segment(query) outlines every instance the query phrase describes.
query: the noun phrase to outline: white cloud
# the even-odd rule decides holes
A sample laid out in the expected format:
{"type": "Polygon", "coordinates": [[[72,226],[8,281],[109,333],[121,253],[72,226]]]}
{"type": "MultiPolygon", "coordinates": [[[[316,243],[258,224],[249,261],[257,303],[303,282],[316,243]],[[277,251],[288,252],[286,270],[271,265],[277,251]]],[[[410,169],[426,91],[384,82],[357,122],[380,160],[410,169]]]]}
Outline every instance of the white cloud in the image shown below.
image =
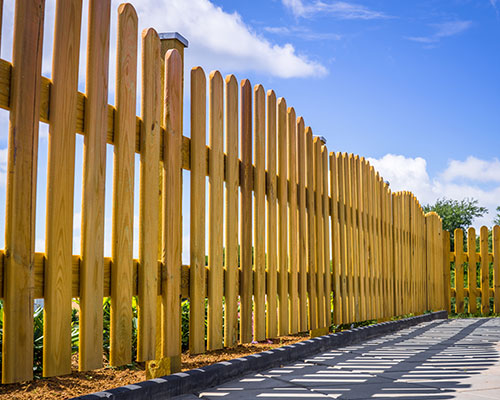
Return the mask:
{"type": "Polygon", "coordinates": [[[492,160],[482,160],[472,156],[469,156],[465,161],[451,160],[447,168],[442,175],[443,180],[447,181],[462,180],[467,180],[483,182],[500,182],[500,161],[496,157],[492,160]]]}
{"type": "Polygon", "coordinates": [[[169,31],[178,31],[190,41],[189,48],[186,52],[186,65],[202,65],[206,70],[215,69],[220,69],[226,72],[252,71],[269,74],[283,78],[323,76],[327,73],[326,68],[319,63],[311,60],[305,56],[299,55],[291,44],[276,45],[257,33],[243,21],[242,17],[236,12],[231,14],[216,6],[208,0],[193,0],[189,1],[181,0],[145,0],[136,4],[141,29],[150,26],[154,27],[158,32],[169,31]]]}
{"type": "Polygon", "coordinates": [[[282,0],[283,5],[289,9],[296,17],[310,17],[316,14],[329,14],[340,19],[353,19],[368,20],[389,18],[389,16],[382,12],[371,10],[364,6],[358,4],[342,1],[325,2],[320,0],[307,3],[301,0],[282,0]]]}
{"type": "Polygon", "coordinates": [[[388,181],[393,192],[408,190],[414,193],[422,204],[434,203],[437,199],[443,197],[460,200],[466,198],[473,198],[478,200],[480,205],[489,208],[489,214],[475,221],[476,228],[482,225],[491,226],[496,213],[495,208],[500,205],[500,161],[496,159],[489,161],[480,159],[470,156],[465,161],[451,160],[445,170],[431,179],[428,173],[426,160],[420,157],[413,158],[400,155],[388,154],[379,159],[367,158],[371,165],[388,181]]]}
{"type": "Polygon", "coordinates": [[[432,35],[427,36],[407,37],[406,39],[417,42],[424,43],[437,43],[443,38],[454,36],[463,32],[470,28],[472,25],[472,21],[450,21],[442,23],[430,25],[436,30],[432,35]]]}
{"type": "Polygon", "coordinates": [[[269,33],[277,35],[286,36],[296,37],[305,40],[309,40],[313,41],[320,40],[342,40],[342,35],[334,33],[328,32],[315,32],[309,29],[302,27],[289,27],[281,26],[279,27],[265,27],[264,30],[269,33]]]}

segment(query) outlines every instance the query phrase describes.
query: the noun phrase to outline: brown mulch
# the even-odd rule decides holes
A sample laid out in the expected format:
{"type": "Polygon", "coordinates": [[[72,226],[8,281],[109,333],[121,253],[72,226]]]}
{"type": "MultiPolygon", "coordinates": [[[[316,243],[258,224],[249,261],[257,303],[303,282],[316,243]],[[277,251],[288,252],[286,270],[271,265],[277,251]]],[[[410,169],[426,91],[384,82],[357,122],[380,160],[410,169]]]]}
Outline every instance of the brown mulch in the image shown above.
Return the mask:
{"type": "MultiPolygon", "coordinates": [[[[43,399],[64,399],[144,381],[146,377],[143,364],[139,363],[129,367],[123,368],[106,367],[98,370],[83,372],[77,371],[78,362],[77,355],[73,355],[73,372],[68,376],[36,379],[30,382],[5,385],[0,385],[0,399],[24,399],[28,400],[43,399]]],[[[182,371],[201,367],[215,363],[241,357],[252,354],[299,342],[310,337],[306,334],[289,336],[257,343],[240,345],[234,348],[226,348],[192,356],[187,352],[182,354],[182,371]]]]}

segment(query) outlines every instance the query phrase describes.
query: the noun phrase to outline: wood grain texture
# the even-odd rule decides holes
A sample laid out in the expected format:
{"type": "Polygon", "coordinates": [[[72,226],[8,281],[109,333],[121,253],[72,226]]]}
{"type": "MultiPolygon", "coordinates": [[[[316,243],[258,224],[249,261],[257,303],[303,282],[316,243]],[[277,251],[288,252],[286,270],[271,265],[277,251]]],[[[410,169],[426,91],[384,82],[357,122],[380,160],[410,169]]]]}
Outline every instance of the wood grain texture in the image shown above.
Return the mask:
{"type": "Polygon", "coordinates": [[[133,7],[129,4],[123,4],[118,9],[117,61],[116,82],[116,105],[114,149],[113,184],[112,252],[113,264],[112,270],[110,340],[110,365],[118,366],[130,363],[132,358],[132,328],[133,252],[134,190],[135,140],[136,83],[137,73],[137,47],[138,25],[137,15],[133,7]]]}
{"type": "Polygon", "coordinates": [[[469,298],[469,313],[477,313],[477,266],[476,243],[476,233],[474,227],[469,227],[467,234],[467,241],[468,263],[468,276],[469,298]]]}
{"type": "Polygon", "coordinates": [[[480,246],[481,262],[480,266],[481,270],[481,311],[482,315],[489,315],[490,311],[489,297],[489,269],[488,246],[488,228],[483,225],[480,229],[480,246]]]}
{"type": "Polygon", "coordinates": [[[317,287],[316,241],[315,216],[315,203],[314,198],[315,192],[314,169],[314,148],[311,127],[306,127],[306,169],[307,189],[306,193],[307,199],[307,227],[308,249],[308,280],[309,302],[309,329],[313,330],[318,328],[318,310],[317,287]]]}
{"type": "Polygon", "coordinates": [[[319,137],[315,137],[313,141],[313,157],[314,191],[314,210],[315,218],[314,223],[315,233],[315,244],[316,284],[318,323],[318,328],[324,328],[326,323],[325,312],[325,303],[324,299],[325,295],[325,279],[324,242],[324,232],[322,192],[323,189],[321,149],[322,143],[319,137]]]}
{"type": "Polygon", "coordinates": [[[455,313],[464,313],[464,268],[465,260],[463,248],[463,231],[460,229],[455,229],[454,235],[455,243],[455,279],[456,301],[455,306],[456,308],[455,313]]]}
{"type": "Polygon", "coordinates": [[[90,370],[102,367],[102,341],[103,318],[102,307],[104,267],[103,263],[104,245],[104,204],[106,164],[107,96],[108,81],[109,45],[110,1],[90,0],[89,5],[89,16],[86,85],[85,122],[82,210],[81,247],[82,259],[80,273],[80,329],[79,370],[90,370]]]}
{"type": "Polygon", "coordinates": [[[191,69],[191,149],[190,153],[191,159],[190,202],[190,292],[189,349],[191,354],[199,354],[205,352],[205,300],[206,296],[205,281],[205,229],[206,169],[207,165],[206,154],[206,81],[204,70],[200,67],[191,69]]]}
{"type": "Polygon", "coordinates": [[[308,329],[307,283],[307,222],[306,218],[307,214],[306,193],[306,140],[304,119],[300,116],[297,121],[297,169],[298,191],[298,267],[300,279],[299,284],[299,329],[303,332],[308,329]]]}
{"type": "Polygon", "coordinates": [[[224,346],[229,347],[236,345],[238,341],[238,289],[239,285],[238,278],[238,188],[239,184],[238,151],[238,84],[234,75],[228,75],[225,81],[225,120],[226,142],[226,154],[227,154],[225,171],[226,183],[226,189],[225,202],[226,206],[225,221],[225,264],[226,274],[225,285],[224,346]]]}
{"type": "Polygon", "coordinates": [[[252,189],[251,185],[252,177],[252,90],[250,81],[244,79],[241,83],[241,161],[240,179],[241,185],[240,210],[240,247],[241,251],[240,264],[241,271],[240,314],[240,339],[241,343],[248,343],[252,341],[252,296],[253,292],[252,233],[252,189]]]}
{"type": "Polygon", "coordinates": [[[288,168],[288,195],[289,199],[288,216],[289,225],[288,228],[288,252],[290,277],[288,290],[289,294],[289,333],[294,334],[299,331],[299,308],[298,285],[298,236],[297,191],[297,138],[296,115],[294,108],[290,107],[287,111],[287,146],[288,152],[287,156],[288,168]]]}
{"type": "Polygon", "coordinates": [[[346,323],[349,321],[348,312],[347,286],[347,277],[346,273],[347,255],[346,251],[347,245],[346,218],[345,180],[344,165],[344,155],[340,153],[337,153],[337,165],[338,187],[339,211],[339,247],[340,285],[341,293],[340,291],[342,312],[341,323],[346,323]]]}
{"type": "Polygon", "coordinates": [[[330,207],[332,211],[331,220],[331,240],[332,260],[333,298],[334,316],[333,323],[338,325],[342,322],[341,301],[341,274],[340,255],[339,210],[339,203],[338,194],[339,190],[338,181],[338,160],[336,154],[332,152],[329,156],[330,160],[330,191],[331,205],[330,207]]]}
{"type": "Polygon", "coordinates": [[[277,317],[278,303],[277,299],[278,283],[277,242],[277,209],[276,205],[277,197],[277,171],[276,167],[277,141],[276,130],[277,132],[277,107],[276,96],[274,92],[270,90],[267,94],[267,147],[266,151],[267,165],[267,180],[266,184],[267,202],[267,233],[266,237],[267,257],[267,288],[266,292],[267,300],[267,332],[266,334],[268,338],[275,338],[278,334],[278,321],[277,317]]]}
{"type": "Polygon", "coordinates": [[[162,92],[160,74],[160,40],[155,30],[150,29],[142,31],[142,72],[141,115],[143,122],[141,136],[139,228],[139,274],[137,358],[139,362],[155,359],[155,343],[157,319],[156,311],[158,276],[157,272],[159,244],[157,239],[159,235],[159,227],[158,190],[157,185],[159,180],[160,132],[162,109],[162,92]]]}
{"type": "Polygon", "coordinates": [[[355,171],[357,179],[357,208],[358,230],[359,267],[359,292],[360,314],[360,320],[367,320],[366,302],[367,298],[366,293],[366,254],[364,230],[364,209],[363,194],[364,188],[362,178],[362,164],[364,160],[356,156],[355,161],[355,171]]]}
{"type": "MultiPolygon", "coordinates": [[[[165,127],[164,154],[166,155],[163,164],[162,175],[163,179],[162,186],[162,270],[166,273],[161,275],[162,299],[161,345],[160,354],[161,358],[170,357],[171,372],[180,371],[181,335],[181,293],[182,243],[182,166],[181,149],[182,145],[183,91],[183,63],[180,53],[175,49],[170,49],[165,55],[165,72],[163,92],[163,123],[165,127]]],[[[153,189],[158,188],[153,182],[153,189]]]]}
{"type": "Polygon", "coordinates": [[[208,279],[207,342],[207,350],[213,350],[223,348],[223,317],[222,313],[223,305],[223,237],[223,205],[224,165],[223,98],[223,79],[219,71],[210,73],[209,80],[209,141],[210,145],[209,166],[209,210],[208,243],[208,261],[209,275],[208,279]]]}
{"type": "Polygon", "coordinates": [[[42,53],[44,10],[46,3],[42,0],[20,0],[15,2],[15,12],[13,44],[13,62],[10,101],[9,131],[6,198],[5,231],[5,255],[3,336],[2,347],[2,383],[8,383],[31,380],[33,375],[33,263],[35,240],[36,187],[38,148],[38,112],[40,105],[40,81],[42,53]]]}
{"type": "Polygon", "coordinates": [[[443,230],[443,253],[442,255],[444,286],[443,290],[444,294],[445,307],[444,309],[451,313],[451,281],[450,258],[450,234],[447,230],[443,230]]]}
{"type": "Polygon", "coordinates": [[[343,156],[344,169],[343,170],[344,174],[346,214],[345,222],[346,228],[346,271],[347,289],[348,317],[347,322],[354,322],[356,317],[354,305],[355,300],[354,297],[354,283],[353,270],[355,262],[353,233],[352,222],[352,212],[353,208],[352,199],[352,187],[353,185],[351,169],[351,164],[352,154],[346,155],[343,156]]]}
{"type": "Polygon", "coordinates": [[[52,74],[53,78],[50,105],[51,112],[49,130],[48,154],[45,251],[47,258],[45,266],[45,285],[43,351],[43,377],[71,374],[71,288],[72,272],[71,268],[73,239],[73,200],[74,190],[76,101],[77,97],[80,33],[81,26],[82,0],[63,1],[59,0],[56,4],[56,14],[54,36],[54,48],[52,74]]]}
{"type": "Polygon", "coordinates": [[[287,215],[288,208],[287,165],[287,110],[285,98],[279,98],[277,108],[277,132],[278,154],[278,268],[279,272],[278,293],[278,336],[289,334],[288,294],[288,256],[287,237],[288,230],[287,215]]]}
{"type": "Polygon", "coordinates": [[[266,103],[266,97],[264,89],[261,85],[256,85],[254,89],[254,138],[253,142],[254,150],[254,231],[254,308],[253,329],[255,341],[263,341],[266,337],[266,305],[265,301],[266,287],[266,278],[265,273],[266,265],[266,251],[265,229],[266,223],[265,219],[266,205],[265,196],[266,192],[265,169],[265,145],[266,123],[265,113],[266,103]]]}
{"type": "Polygon", "coordinates": [[[321,149],[322,167],[322,185],[323,191],[322,196],[323,208],[322,206],[323,216],[323,242],[324,262],[325,280],[324,278],[325,292],[324,296],[325,310],[325,325],[328,329],[332,323],[332,302],[331,298],[332,290],[332,266],[330,256],[330,222],[329,218],[330,214],[329,188],[328,163],[328,150],[325,144],[321,149]]]}

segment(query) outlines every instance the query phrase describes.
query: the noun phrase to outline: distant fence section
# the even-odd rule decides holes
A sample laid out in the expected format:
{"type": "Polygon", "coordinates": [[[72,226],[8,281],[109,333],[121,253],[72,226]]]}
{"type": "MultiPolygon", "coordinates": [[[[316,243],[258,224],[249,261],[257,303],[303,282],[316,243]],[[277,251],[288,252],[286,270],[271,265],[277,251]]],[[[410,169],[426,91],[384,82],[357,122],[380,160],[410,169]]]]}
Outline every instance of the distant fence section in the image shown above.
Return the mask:
{"type": "Polygon", "coordinates": [[[475,228],[469,228],[466,233],[461,229],[454,230],[453,251],[450,252],[449,234],[447,232],[446,249],[445,271],[450,271],[451,277],[446,281],[451,283],[445,294],[447,298],[448,311],[460,314],[467,313],[486,316],[492,313],[500,314],[500,226],[494,226],[491,231],[484,225],[477,236],[475,228]]]}
{"type": "MultiPolygon", "coordinates": [[[[1,254],[0,295],[3,300],[2,383],[33,379],[33,299],[44,298],[43,375],[54,376],[71,373],[71,329],[72,299],[79,299],[79,369],[88,370],[103,367],[103,298],[111,297],[110,365],[120,366],[132,362],[132,298],[137,295],[138,309],[137,361],[169,359],[172,371],[179,370],[181,349],[181,299],[189,299],[189,348],[192,354],[299,332],[326,333],[331,325],[368,320],[386,320],[398,315],[419,314],[448,307],[449,270],[443,267],[450,258],[440,218],[432,213],[425,215],[417,199],[409,192],[394,193],[364,157],[331,152],[285,101],[263,87],[214,71],[207,76],[200,66],[191,70],[189,137],[183,136],[183,45],[173,39],[162,40],[153,29],[144,30],[139,54],[137,14],[129,3],[118,8],[115,105],[108,105],[108,78],[110,22],[110,0],[89,0],[85,93],[77,93],[82,0],[57,0],[51,81],[41,76],[44,0],[16,0],[12,63],[0,59],[0,106],[10,112],[5,247],[1,254]],[[39,120],[49,124],[45,253],[34,253],[36,209],[39,120]],[[82,197],[81,254],[72,254],[76,133],[84,136],[82,197]],[[104,258],[104,194],[112,187],[112,257],[104,258]],[[139,259],[133,259],[134,192],[139,191],[139,259]],[[182,265],[183,216],[189,215],[190,265],[182,265]],[[113,182],[106,183],[106,145],[113,145],[113,182]],[[136,117],[138,54],[142,72],[140,100],[141,115],[136,117]],[[134,181],[134,154],[140,153],[140,180],[134,181]],[[189,184],[189,206],[183,204],[182,193],[189,184]],[[190,171],[189,183],[183,184],[183,170],[190,171]]],[[[456,293],[459,310],[464,306],[459,273],[456,293]]],[[[485,264],[489,257],[482,248],[480,254],[468,255],[485,264]]],[[[455,260],[462,266],[465,255],[456,249],[455,260]]]]}

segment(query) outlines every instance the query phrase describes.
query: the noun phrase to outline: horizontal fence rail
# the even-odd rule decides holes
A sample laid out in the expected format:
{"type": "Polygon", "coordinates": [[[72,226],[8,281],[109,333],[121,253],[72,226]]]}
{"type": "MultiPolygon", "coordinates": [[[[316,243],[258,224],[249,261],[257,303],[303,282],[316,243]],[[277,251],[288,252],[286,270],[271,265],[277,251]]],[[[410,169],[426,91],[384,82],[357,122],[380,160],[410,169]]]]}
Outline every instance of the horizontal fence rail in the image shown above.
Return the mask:
{"type": "MultiPolygon", "coordinates": [[[[463,267],[457,268],[455,293],[449,291],[450,280],[448,238],[436,213],[425,214],[416,197],[407,191],[394,193],[365,158],[350,154],[329,152],[325,144],[283,98],[277,98],[275,92],[230,75],[224,79],[217,70],[207,76],[201,67],[191,69],[189,95],[190,135],[183,135],[183,44],[175,39],[161,39],[154,29],[145,30],[138,47],[138,18],[130,3],[118,8],[115,105],[108,105],[109,44],[111,11],[109,0],[89,0],[85,93],[77,93],[82,0],[57,0],[56,5],[52,80],[41,76],[44,1],[17,0],[12,63],[0,59],[0,107],[10,112],[9,129],[5,250],[0,252],[0,293],[4,312],[2,340],[2,383],[9,383],[33,379],[33,299],[44,298],[43,376],[55,376],[71,373],[71,318],[75,298],[78,302],[79,333],[78,346],[79,370],[91,370],[103,367],[103,298],[111,298],[109,364],[117,366],[132,362],[132,301],[138,304],[137,361],[167,361],[171,371],[180,371],[181,338],[181,300],[189,299],[189,349],[191,354],[307,331],[314,335],[327,333],[331,326],[371,320],[387,320],[392,317],[448,308],[451,296],[457,297],[457,310],[463,310],[463,267]],[[38,122],[49,123],[45,252],[35,252],[36,187],[38,122]],[[81,254],[72,254],[76,133],[84,136],[82,192],[81,254]],[[104,257],[104,191],[112,190],[112,256],[104,257]],[[133,259],[134,193],[139,193],[139,259],[133,259]],[[182,265],[182,249],[183,215],[189,214],[189,265],[182,265]],[[113,182],[106,182],[106,145],[113,145],[113,182]],[[136,115],[138,57],[141,63],[140,117],[136,115]],[[189,202],[183,202],[183,171],[189,171],[189,202]],[[135,183],[135,153],[140,155],[139,181],[135,183]]],[[[479,254],[469,252],[469,259],[488,260],[483,246],[479,254]]],[[[464,253],[455,249],[454,260],[458,265],[466,262],[464,253]]],[[[497,250],[498,230],[494,231],[494,254],[497,250]]],[[[477,289],[466,292],[488,296],[477,289]]]]}

